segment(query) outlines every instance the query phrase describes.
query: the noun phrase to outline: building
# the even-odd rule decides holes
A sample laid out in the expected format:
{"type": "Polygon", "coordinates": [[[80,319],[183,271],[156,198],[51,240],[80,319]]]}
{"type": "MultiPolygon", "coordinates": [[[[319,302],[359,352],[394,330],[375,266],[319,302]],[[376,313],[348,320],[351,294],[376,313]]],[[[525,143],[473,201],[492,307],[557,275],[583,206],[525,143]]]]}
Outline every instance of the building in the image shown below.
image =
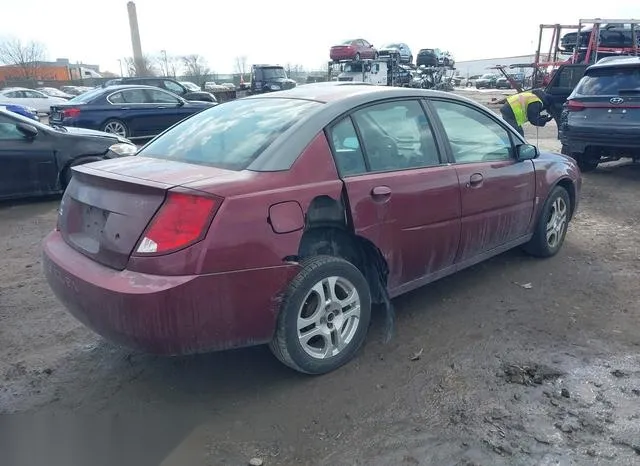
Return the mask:
{"type": "Polygon", "coordinates": [[[100,78],[99,65],[75,64],[70,63],[68,59],[64,58],[60,58],[53,62],[43,62],[31,63],[23,67],[16,65],[8,65],[0,66],[0,82],[4,81],[23,80],[26,78],[42,81],[60,81],[79,80],[91,78],[100,78]]]}
{"type": "MultiPolygon", "coordinates": [[[[498,58],[494,58],[456,62],[455,66],[457,71],[457,75],[467,78],[473,76],[495,72],[497,71],[489,69],[497,65],[532,64],[535,62],[535,54],[526,55],[498,58]]],[[[531,68],[517,68],[512,70],[515,74],[520,72],[527,74],[531,73],[531,68]]]]}

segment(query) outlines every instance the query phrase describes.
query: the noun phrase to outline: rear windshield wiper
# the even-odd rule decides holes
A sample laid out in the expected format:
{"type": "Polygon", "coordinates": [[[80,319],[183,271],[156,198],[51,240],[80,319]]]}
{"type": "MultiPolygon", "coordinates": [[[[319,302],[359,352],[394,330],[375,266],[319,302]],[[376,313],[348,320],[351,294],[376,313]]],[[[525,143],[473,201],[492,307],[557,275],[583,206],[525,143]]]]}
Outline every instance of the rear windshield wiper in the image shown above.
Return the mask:
{"type": "Polygon", "coordinates": [[[640,87],[633,89],[620,89],[618,92],[619,95],[630,94],[640,94],[640,87]]]}

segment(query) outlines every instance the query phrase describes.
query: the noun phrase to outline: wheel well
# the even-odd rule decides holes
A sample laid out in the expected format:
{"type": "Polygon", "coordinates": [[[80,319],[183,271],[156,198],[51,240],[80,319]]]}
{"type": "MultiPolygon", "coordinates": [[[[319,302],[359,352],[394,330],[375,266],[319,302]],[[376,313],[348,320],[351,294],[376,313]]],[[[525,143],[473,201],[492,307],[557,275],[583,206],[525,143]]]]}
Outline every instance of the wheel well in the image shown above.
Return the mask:
{"type": "Polygon", "coordinates": [[[66,188],[65,183],[65,174],[74,166],[80,165],[93,162],[104,160],[104,156],[94,155],[88,155],[75,158],[71,160],[60,170],[59,175],[59,181],[62,188],[66,188]]]}
{"type": "Polygon", "coordinates": [[[373,302],[379,304],[388,302],[387,284],[388,270],[388,265],[381,252],[374,244],[365,238],[361,237],[346,229],[334,226],[314,227],[305,231],[299,246],[297,260],[318,255],[329,255],[342,258],[356,266],[365,277],[369,285],[373,302]]]}
{"type": "Polygon", "coordinates": [[[563,187],[568,193],[570,200],[570,214],[569,218],[571,218],[575,209],[576,201],[576,194],[574,184],[571,180],[567,178],[563,178],[558,182],[556,186],[563,187]]]}

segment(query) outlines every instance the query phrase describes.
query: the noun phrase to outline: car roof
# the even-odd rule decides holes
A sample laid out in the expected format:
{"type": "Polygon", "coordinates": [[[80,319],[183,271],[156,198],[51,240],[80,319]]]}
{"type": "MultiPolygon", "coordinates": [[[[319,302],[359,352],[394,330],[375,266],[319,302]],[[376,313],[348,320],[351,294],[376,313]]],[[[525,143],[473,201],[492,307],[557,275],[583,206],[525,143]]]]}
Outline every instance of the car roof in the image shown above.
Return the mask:
{"type": "Polygon", "coordinates": [[[317,85],[302,85],[292,89],[247,97],[239,100],[297,99],[303,101],[310,101],[318,103],[301,119],[278,138],[246,168],[250,170],[265,171],[287,170],[312,139],[317,135],[319,130],[328,126],[349,112],[360,106],[384,101],[388,99],[417,98],[444,98],[450,101],[456,101],[478,108],[484,108],[488,115],[493,113],[469,98],[450,93],[430,90],[370,85],[332,85],[317,83],[317,85]]]}
{"type": "Polygon", "coordinates": [[[137,89],[152,89],[156,90],[161,88],[159,88],[154,86],[131,84],[116,84],[118,85],[113,85],[105,87],[105,91],[107,90],[112,91],[116,90],[137,89]]]}
{"type": "Polygon", "coordinates": [[[454,94],[420,89],[344,83],[331,85],[324,83],[310,83],[312,84],[298,86],[293,89],[247,97],[249,99],[272,98],[285,98],[311,100],[327,104],[349,100],[354,100],[355,106],[382,99],[391,98],[414,97],[434,97],[445,96],[451,99],[458,99],[462,101],[470,101],[454,94]]]}
{"type": "Polygon", "coordinates": [[[10,87],[2,89],[2,91],[8,91],[25,90],[33,90],[28,88],[22,87],[10,87]]]}
{"type": "Polygon", "coordinates": [[[640,66],[640,57],[634,56],[622,56],[620,57],[607,57],[607,59],[596,63],[588,67],[586,71],[597,69],[611,68],[626,67],[631,67],[640,66]]]}

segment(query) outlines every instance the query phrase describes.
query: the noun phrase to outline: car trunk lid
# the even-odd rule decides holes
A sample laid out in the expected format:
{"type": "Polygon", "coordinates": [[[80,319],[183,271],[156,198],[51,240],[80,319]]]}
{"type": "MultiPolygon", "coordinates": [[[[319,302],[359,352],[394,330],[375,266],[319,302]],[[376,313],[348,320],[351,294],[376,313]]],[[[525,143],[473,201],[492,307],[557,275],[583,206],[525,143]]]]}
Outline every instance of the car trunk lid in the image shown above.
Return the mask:
{"type": "Polygon", "coordinates": [[[211,178],[224,183],[241,176],[236,172],[178,162],[134,156],[103,161],[74,168],[74,175],[64,194],[60,207],[58,227],[65,241],[77,251],[106,266],[119,270],[125,269],[131,255],[152,218],[162,205],[169,189],[211,178]]]}

